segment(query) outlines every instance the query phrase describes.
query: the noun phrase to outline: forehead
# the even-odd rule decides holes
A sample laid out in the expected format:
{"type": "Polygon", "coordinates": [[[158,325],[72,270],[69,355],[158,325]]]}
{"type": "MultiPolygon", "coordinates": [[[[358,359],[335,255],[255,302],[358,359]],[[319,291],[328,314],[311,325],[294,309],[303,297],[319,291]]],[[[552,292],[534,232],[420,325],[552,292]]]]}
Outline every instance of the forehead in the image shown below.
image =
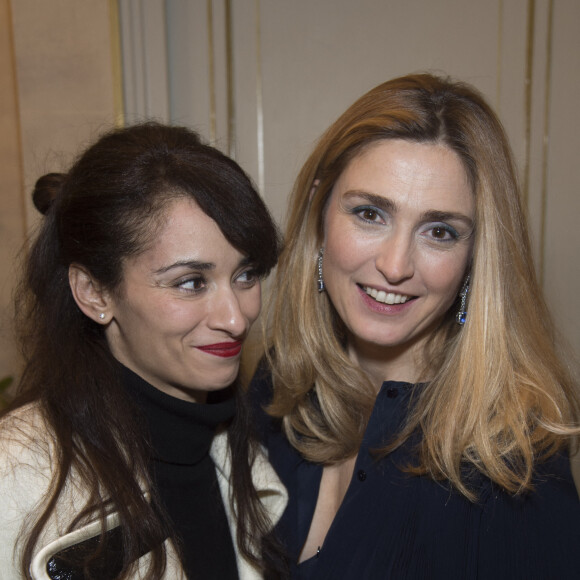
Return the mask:
{"type": "Polygon", "coordinates": [[[451,209],[459,203],[464,211],[473,212],[474,200],[467,173],[459,156],[445,145],[436,143],[422,143],[396,139],[379,141],[367,147],[349,162],[333,187],[331,199],[359,191],[383,196],[397,202],[422,205],[431,203],[448,206],[444,209],[451,209]]]}
{"type": "Polygon", "coordinates": [[[203,241],[205,235],[224,237],[216,222],[206,214],[194,200],[190,198],[181,197],[169,202],[162,210],[160,216],[160,221],[161,225],[157,239],[158,242],[164,240],[168,243],[177,243],[181,240],[188,240],[203,241]]]}
{"type": "Polygon", "coordinates": [[[179,197],[166,204],[160,212],[158,221],[159,225],[151,241],[144,250],[134,258],[127,261],[127,266],[133,265],[152,270],[164,267],[171,263],[190,260],[214,261],[219,259],[223,259],[225,255],[241,255],[227,240],[214,220],[205,213],[193,199],[179,197]]]}

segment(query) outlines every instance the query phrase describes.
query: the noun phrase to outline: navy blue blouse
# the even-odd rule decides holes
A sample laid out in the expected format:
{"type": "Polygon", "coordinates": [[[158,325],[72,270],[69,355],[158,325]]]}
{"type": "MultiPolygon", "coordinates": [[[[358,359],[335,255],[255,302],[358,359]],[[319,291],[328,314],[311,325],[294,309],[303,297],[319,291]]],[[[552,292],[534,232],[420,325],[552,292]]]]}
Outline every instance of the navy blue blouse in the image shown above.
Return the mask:
{"type": "Polygon", "coordinates": [[[487,479],[479,476],[477,482],[479,498],[474,504],[444,483],[425,477],[409,476],[398,468],[410,462],[410,444],[399,449],[386,458],[378,460],[370,453],[390,439],[404,419],[413,385],[399,382],[384,382],[378,396],[356,462],[350,485],[318,555],[302,563],[297,563],[300,552],[306,539],[315,508],[323,467],[304,460],[288,442],[282,432],[280,422],[267,416],[262,408],[271,398],[271,380],[267,373],[259,370],[252,383],[251,392],[258,427],[272,464],[289,491],[289,504],[277,528],[290,557],[292,578],[303,580],[425,579],[530,580],[565,579],[580,578],[580,502],[572,479],[567,456],[558,455],[537,467],[534,493],[514,497],[500,490],[487,479]]]}

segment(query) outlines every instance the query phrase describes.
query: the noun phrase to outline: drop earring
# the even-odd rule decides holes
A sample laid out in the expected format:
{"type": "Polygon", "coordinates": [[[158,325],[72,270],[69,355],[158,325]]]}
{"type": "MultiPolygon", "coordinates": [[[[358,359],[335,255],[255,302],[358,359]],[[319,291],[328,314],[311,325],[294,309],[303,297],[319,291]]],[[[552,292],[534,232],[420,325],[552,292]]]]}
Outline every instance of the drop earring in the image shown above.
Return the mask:
{"type": "Polygon", "coordinates": [[[322,262],[324,250],[323,248],[320,248],[318,255],[318,267],[317,288],[319,293],[323,292],[325,288],[322,271],[322,262]]]}
{"type": "Polygon", "coordinates": [[[467,316],[466,301],[470,286],[470,275],[468,275],[465,280],[464,284],[461,290],[459,295],[461,299],[459,311],[457,313],[456,317],[456,321],[460,326],[464,326],[467,316]]]}

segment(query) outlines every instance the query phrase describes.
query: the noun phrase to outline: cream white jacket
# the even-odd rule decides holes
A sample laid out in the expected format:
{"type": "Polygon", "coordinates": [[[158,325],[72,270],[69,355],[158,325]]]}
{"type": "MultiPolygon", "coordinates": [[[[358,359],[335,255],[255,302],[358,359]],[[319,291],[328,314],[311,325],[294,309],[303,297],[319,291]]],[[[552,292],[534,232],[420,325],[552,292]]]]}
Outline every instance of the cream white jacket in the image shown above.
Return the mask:
{"type": "MultiPolygon", "coordinates": [[[[51,480],[55,458],[55,444],[37,406],[32,404],[7,415],[0,423],[0,579],[5,580],[16,580],[22,578],[19,564],[22,539],[30,522],[30,515],[35,513],[43,505],[51,480]]],[[[50,580],[47,570],[47,563],[59,551],[98,535],[100,531],[100,522],[88,521],[72,532],[65,533],[70,523],[86,504],[86,491],[75,482],[73,474],[69,479],[57,506],[36,547],[30,571],[34,580],[50,580]]],[[[230,507],[229,496],[230,464],[226,433],[220,433],[213,439],[211,455],[216,466],[217,477],[236,552],[238,572],[241,580],[252,580],[262,578],[261,574],[241,556],[236,545],[236,523],[230,507]]],[[[273,525],[277,522],[285,507],[287,499],[286,491],[264,456],[260,455],[256,459],[252,473],[254,484],[264,505],[271,517],[273,525]]],[[[163,580],[186,579],[170,540],[166,541],[168,567],[163,580]]],[[[140,579],[150,557],[146,554],[138,560],[133,578],[140,579]]],[[[107,518],[107,530],[118,526],[117,513],[110,513],[107,518]]]]}

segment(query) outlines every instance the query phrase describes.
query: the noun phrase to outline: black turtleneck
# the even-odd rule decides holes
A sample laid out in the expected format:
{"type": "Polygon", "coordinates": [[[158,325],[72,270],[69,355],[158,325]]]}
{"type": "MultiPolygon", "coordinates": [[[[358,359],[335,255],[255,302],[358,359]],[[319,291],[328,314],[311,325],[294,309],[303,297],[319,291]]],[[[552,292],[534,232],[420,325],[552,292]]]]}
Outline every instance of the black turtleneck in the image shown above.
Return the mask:
{"type": "Polygon", "coordinates": [[[214,465],[209,453],[212,440],[219,425],[230,420],[235,413],[235,402],[233,396],[222,402],[198,404],[181,400],[166,394],[155,388],[128,369],[124,369],[124,384],[142,412],[152,449],[151,475],[156,487],[159,502],[172,523],[183,566],[188,577],[192,580],[197,578],[226,580],[238,578],[235,553],[219,489],[214,465]]]}

